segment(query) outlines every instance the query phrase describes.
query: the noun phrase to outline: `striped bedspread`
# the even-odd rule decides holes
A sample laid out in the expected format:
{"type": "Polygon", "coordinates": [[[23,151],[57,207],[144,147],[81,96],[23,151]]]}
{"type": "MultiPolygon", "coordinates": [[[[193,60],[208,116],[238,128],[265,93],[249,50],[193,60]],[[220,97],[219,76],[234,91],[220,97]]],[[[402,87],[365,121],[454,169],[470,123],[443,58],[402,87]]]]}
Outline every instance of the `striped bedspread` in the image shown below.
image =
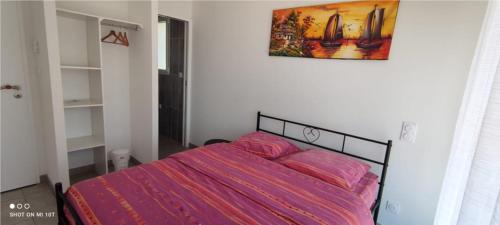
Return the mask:
{"type": "Polygon", "coordinates": [[[237,149],[229,144],[216,144],[176,154],[168,158],[81,182],[70,187],[66,194],[68,198],[85,224],[108,225],[143,224],[155,225],[164,224],[321,224],[344,225],[374,225],[369,209],[358,195],[297,172],[276,163],[237,149]]]}

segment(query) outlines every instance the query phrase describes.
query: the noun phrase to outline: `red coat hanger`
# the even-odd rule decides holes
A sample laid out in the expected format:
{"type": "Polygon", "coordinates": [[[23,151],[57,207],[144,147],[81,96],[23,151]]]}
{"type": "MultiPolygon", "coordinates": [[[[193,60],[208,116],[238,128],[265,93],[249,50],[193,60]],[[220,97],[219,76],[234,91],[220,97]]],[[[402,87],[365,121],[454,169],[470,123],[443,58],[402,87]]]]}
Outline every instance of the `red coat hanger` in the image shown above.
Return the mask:
{"type": "Polygon", "coordinates": [[[127,46],[129,46],[128,37],[127,39],[126,32],[124,36],[121,31],[120,33],[119,31],[118,36],[114,30],[111,30],[108,35],[107,35],[101,39],[102,42],[116,44],[127,46]]]}

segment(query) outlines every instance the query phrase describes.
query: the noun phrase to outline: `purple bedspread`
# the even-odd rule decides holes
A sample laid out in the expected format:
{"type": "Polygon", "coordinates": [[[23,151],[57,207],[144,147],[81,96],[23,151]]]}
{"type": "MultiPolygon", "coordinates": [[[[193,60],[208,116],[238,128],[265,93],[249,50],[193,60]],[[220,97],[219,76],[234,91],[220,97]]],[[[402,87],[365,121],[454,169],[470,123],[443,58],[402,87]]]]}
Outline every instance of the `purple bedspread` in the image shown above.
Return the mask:
{"type": "Polygon", "coordinates": [[[127,169],[78,183],[70,187],[66,195],[85,224],[108,225],[143,224],[291,224],[374,225],[369,209],[357,195],[285,167],[276,163],[237,149],[229,144],[216,144],[179,153],[165,159],[127,169]]]}

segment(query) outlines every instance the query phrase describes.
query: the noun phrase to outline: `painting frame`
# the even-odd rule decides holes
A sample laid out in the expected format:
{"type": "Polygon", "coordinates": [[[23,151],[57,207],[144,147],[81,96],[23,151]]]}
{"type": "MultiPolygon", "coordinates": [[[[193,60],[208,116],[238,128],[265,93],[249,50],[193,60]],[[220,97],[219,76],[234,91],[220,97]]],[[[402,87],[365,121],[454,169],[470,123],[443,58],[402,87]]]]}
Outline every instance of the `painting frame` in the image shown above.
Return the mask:
{"type": "Polygon", "coordinates": [[[269,48],[269,56],[301,57],[306,58],[331,59],[354,60],[388,60],[390,54],[399,6],[399,0],[363,0],[359,1],[350,1],[280,9],[273,10],[269,48]]]}

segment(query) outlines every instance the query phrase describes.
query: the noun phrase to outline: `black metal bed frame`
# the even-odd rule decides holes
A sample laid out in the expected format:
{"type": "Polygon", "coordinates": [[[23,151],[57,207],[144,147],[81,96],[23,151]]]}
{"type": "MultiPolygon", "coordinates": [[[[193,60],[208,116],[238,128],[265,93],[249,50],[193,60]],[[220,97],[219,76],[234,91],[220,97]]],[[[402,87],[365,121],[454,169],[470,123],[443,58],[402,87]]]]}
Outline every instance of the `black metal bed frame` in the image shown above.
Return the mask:
{"type": "MultiPolygon", "coordinates": [[[[270,133],[279,136],[320,148],[333,151],[383,166],[377,197],[375,203],[371,209],[374,221],[377,222],[378,215],[385,182],[386,174],[392,145],[392,141],[383,142],[358,136],[332,130],[306,124],[266,115],[262,115],[260,111],[257,114],[257,123],[256,130],[270,133]],[[345,143],[347,137],[386,146],[384,158],[383,162],[352,154],[344,151],[345,143]],[[313,143],[319,138],[321,131],[335,134],[343,136],[342,148],[339,150],[313,143]],[[273,119],[274,120],[281,121],[283,125],[281,134],[269,130],[263,129],[260,127],[261,118],[273,119]],[[286,135],[286,124],[292,124],[305,127],[303,129],[303,134],[306,141],[286,135]],[[311,139],[306,134],[305,130],[309,130],[312,134],[314,130],[318,136],[311,139]]],[[[65,214],[64,208],[66,207],[76,225],[84,225],[76,211],[67,199],[64,194],[61,183],[55,183],[55,190],[57,206],[58,220],[58,225],[69,225],[71,224],[65,214]]]]}
{"type": "Polygon", "coordinates": [[[373,163],[382,166],[382,172],[380,177],[378,194],[374,204],[371,209],[374,221],[377,222],[379,210],[381,205],[381,201],[384,188],[389,159],[392,146],[392,140],[388,140],[387,142],[383,142],[350,134],[323,128],[311,125],[279,118],[273,116],[265,115],[258,111],[257,116],[257,120],[256,131],[262,131],[303,143],[342,154],[355,158],[373,163]],[[385,146],[384,160],[382,162],[346,152],[344,150],[347,137],[352,138],[385,146]],[[340,150],[314,143],[318,139],[321,134],[321,131],[338,135],[343,136],[342,145],[340,150]],[[277,121],[282,122],[282,126],[281,133],[275,132],[261,128],[261,118],[265,118],[277,121]],[[291,124],[301,126],[303,127],[303,135],[305,140],[286,135],[286,124],[291,124]],[[315,130],[317,132],[311,137],[306,134],[313,134],[315,130]]]}
{"type": "Polygon", "coordinates": [[[75,223],[75,225],[84,225],[77,213],[70,203],[66,198],[63,191],[62,184],[61,182],[55,184],[55,190],[57,206],[58,220],[58,225],[71,225],[71,224],[68,219],[67,219],[64,211],[64,207],[66,207],[70,214],[71,214],[72,218],[75,223]]]}

